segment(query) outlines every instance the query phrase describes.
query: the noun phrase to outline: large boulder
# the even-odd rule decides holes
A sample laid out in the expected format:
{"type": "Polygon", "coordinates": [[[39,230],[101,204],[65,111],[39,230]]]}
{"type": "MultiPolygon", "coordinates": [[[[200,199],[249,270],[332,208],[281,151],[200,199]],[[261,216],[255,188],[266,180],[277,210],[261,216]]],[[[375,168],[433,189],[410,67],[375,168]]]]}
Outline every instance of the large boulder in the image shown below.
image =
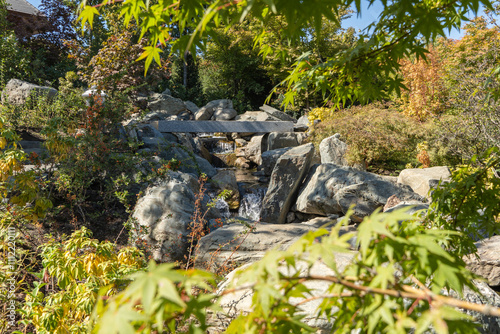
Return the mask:
{"type": "Polygon", "coordinates": [[[160,113],[166,115],[178,115],[182,112],[187,110],[186,106],[182,100],[171,96],[166,94],[160,94],[156,93],[151,95],[148,103],[148,109],[153,112],[160,113]]]}
{"type": "Polygon", "coordinates": [[[235,109],[231,108],[217,108],[214,112],[212,118],[212,119],[217,120],[231,120],[235,118],[237,114],[237,112],[235,109]]]}
{"type": "Polygon", "coordinates": [[[217,174],[217,170],[205,159],[195,154],[190,150],[183,146],[170,144],[164,149],[160,151],[160,157],[166,160],[176,159],[180,161],[181,163],[179,170],[185,173],[190,173],[195,175],[206,174],[210,178],[217,174]]]}
{"type": "MultiPolygon", "coordinates": [[[[199,190],[198,182],[192,175],[178,172],[169,172],[164,179],[148,187],[143,197],[139,199],[132,215],[138,225],[135,231],[145,230],[145,234],[136,233],[135,237],[136,241],[143,240],[151,247],[153,258],[157,261],[166,261],[170,262],[183,260],[189,246],[188,241],[189,227],[195,212],[195,195],[199,190]]],[[[206,208],[210,211],[204,216],[208,219],[221,217],[216,210],[206,208]]],[[[202,205],[202,210],[207,207],[202,205]]]]}
{"type": "Polygon", "coordinates": [[[303,133],[293,132],[272,132],[268,134],[266,151],[289,147],[294,147],[302,145],[307,137],[307,134],[303,133]]]}
{"type": "MultiPolygon", "coordinates": [[[[332,333],[332,329],[333,323],[323,316],[318,316],[318,309],[323,299],[314,297],[324,296],[332,292],[328,289],[332,283],[320,280],[308,280],[303,284],[309,289],[307,299],[303,297],[293,298],[293,302],[299,304],[299,312],[305,317],[300,321],[306,324],[317,329],[316,333],[321,334],[332,333]]],[[[212,333],[221,332],[225,329],[234,318],[241,314],[247,314],[253,312],[251,307],[253,294],[251,289],[247,288],[242,289],[238,288],[233,291],[226,291],[220,299],[220,303],[223,312],[215,313],[209,321],[214,325],[215,329],[212,333]]],[[[293,271],[285,264],[280,264],[279,270],[283,275],[288,276],[296,275],[298,270],[303,277],[307,275],[316,276],[337,276],[336,272],[327,266],[322,262],[318,261],[310,269],[307,263],[300,261],[297,264],[297,271],[293,271]]],[[[244,270],[245,266],[242,266],[227,275],[224,283],[219,287],[218,292],[220,294],[233,286],[238,287],[238,271],[244,270]]],[[[337,270],[341,272],[351,263],[356,253],[353,252],[349,253],[334,253],[337,270]]],[[[252,284],[252,282],[248,282],[247,286],[252,284]]]]}
{"type": "Polygon", "coordinates": [[[262,164],[258,167],[263,171],[265,176],[271,176],[273,170],[275,166],[277,161],[280,157],[291,149],[293,148],[289,147],[286,147],[288,148],[283,148],[267,151],[261,154],[261,158],[262,164]]]}
{"type": "Polygon", "coordinates": [[[225,99],[221,99],[219,100],[215,100],[208,103],[203,107],[198,110],[195,114],[195,119],[198,120],[209,120],[213,117],[215,112],[220,110],[229,109],[233,109],[233,104],[231,100],[225,99]]]}
{"type": "Polygon", "coordinates": [[[342,166],[347,166],[349,165],[345,157],[346,152],[348,147],[346,143],[340,140],[340,134],[336,134],[322,140],[319,146],[319,150],[321,159],[321,163],[331,163],[342,166]]]}
{"type": "Polygon", "coordinates": [[[410,187],[403,185],[397,184],[390,179],[370,173],[332,164],[320,164],[312,167],[306,180],[299,193],[294,210],[305,213],[327,216],[333,214],[337,214],[344,215],[351,206],[354,205],[354,215],[350,218],[356,221],[361,221],[365,216],[369,215],[376,209],[385,205],[390,196],[395,195],[402,201],[424,201],[424,198],[412,191],[410,187]]]}
{"type": "Polygon", "coordinates": [[[267,147],[267,140],[268,134],[263,135],[253,136],[250,141],[245,148],[246,159],[251,161],[258,165],[262,164],[262,153],[266,151],[267,147]]]}
{"type": "Polygon", "coordinates": [[[314,153],[314,145],[310,143],[291,149],[279,158],[271,175],[269,186],[263,201],[261,212],[261,221],[271,223],[283,224],[287,222],[287,215],[296,198],[300,186],[309,169],[314,153]]]}
{"type": "Polygon", "coordinates": [[[187,110],[193,114],[193,115],[197,113],[200,108],[194,103],[190,101],[185,101],[184,103],[187,110]]]}
{"type": "Polygon", "coordinates": [[[246,111],[246,112],[242,114],[235,117],[235,120],[240,121],[280,121],[280,119],[272,116],[267,113],[260,111],[246,111]]]}
{"type": "MultiPolygon", "coordinates": [[[[255,224],[254,229],[250,231],[249,223],[244,220],[239,224],[237,217],[236,222],[218,229],[200,239],[197,254],[197,264],[201,267],[211,270],[215,270],[224,266],[231,267],[235,264],[241,265],[257,261],[263,257],[266,251],[273,249],[285,250],[302,236],[310,231],[314,231],[329,223],[330,228],[336,221],[329,218],[320,217],[306,222],[301,223],[281,224],[283,225],[262,223],[255,224]]],[[[356,233],[356,225],[346,226],[341,227],[340,235],[347,233],[356,233]]]]}
{"type": "Polygon", "coordinates": [[[21,105],[26,103],[30,97],[47,96],[45,97],[51,98],[55,97],[58,93],[58,91],[51,87],[35,85],[18,79],[10,79],[1,94],[1,99],[3,103],[7,103],[17,105],[21,105]]]}
{"type": "Polygon", "coordinates": [[[297,120],[296,119],[277,109],[267,105],[262,105],[259,109],[275,118],[276,118],[282,121],[288,121],[297,122],[297,120]]]}
{"type": "Polygon", "coordinates": [[[402,170],[398,178],[398,183],[410,186],[415,192],[425,197],[429,197],[429,191],[437,185],[440,180],[447,181],[451,180],[451,174],[449,168],[445,166],[438,166],[438,167],[406,169],[402,170]]]}
{"type": "Polygon", "coordinates": [[[498,235],[489,238],[476,242],[476,244],[478,257],[471,255],[464,258],[468,269],[487,280],[488,284],[492,286],[500,286],[500,236],[498,235]]]}
{"type": "Polygon", "coordinates": [[[220,170],[216,175],[212,177],[212,180],[220,191],[227,190],[231,191],[231,195],[226,201],[230,209],[238,209],[240,202],[240,195],[236,178],[234,170],[220,170]]]}

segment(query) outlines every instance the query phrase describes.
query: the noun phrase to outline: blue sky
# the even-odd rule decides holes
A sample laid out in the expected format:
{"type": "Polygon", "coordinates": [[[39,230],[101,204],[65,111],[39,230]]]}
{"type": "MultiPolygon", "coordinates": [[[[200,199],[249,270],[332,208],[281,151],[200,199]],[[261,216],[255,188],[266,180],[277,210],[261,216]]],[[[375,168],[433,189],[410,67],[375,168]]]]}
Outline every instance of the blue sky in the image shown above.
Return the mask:
{"type": "MultiPolygon", "coordinates": [[[[382,2],[376,2],[370,7],[368,7],[368,2],[363,0],[362,1],[362,9],[361,7],[362,16],[357,18],[357,14],[353,14],[352,17],[342,22],[344,27],[349,27],[351,26],[357,29],[363,29],[371,23],[377,20],[379,15],[383,8],[382,2]]],[[[448,34],[448,37],[455,39],[459,39],[464,35],[464,30],[459,31],[455,29],[448,34]]],[[[483,13],[482,7],[478,12],[478,16],[481,16],[483,13]]],[[[471,13],[468,15],[469,19],[474,18],[474,14],[471,13]]]]}
{"type": "MultiPolygon", "coordinates": [[[[347,27],[351,26],[358,30],[364,28],[371,23],[376,20],[381,12],[382,6],[381,2],[377,2],[368,9],[368,2],[362,0],[362,17],[358,17],[354,14],[351,18],[343,22],[343,26],[347,27]]],[[[463,30],[461,31],[454,30],[447,36],[454,39],[460,39],[463,35],[463,30]]],[[[41,0],[26,0],[36,7],[40,6],[41,0]]],[[[468,18],[473,18],[472,13],[468,18]]],[[[477,15],[481,15],[482,11],[481,12],[477,15]]]]}

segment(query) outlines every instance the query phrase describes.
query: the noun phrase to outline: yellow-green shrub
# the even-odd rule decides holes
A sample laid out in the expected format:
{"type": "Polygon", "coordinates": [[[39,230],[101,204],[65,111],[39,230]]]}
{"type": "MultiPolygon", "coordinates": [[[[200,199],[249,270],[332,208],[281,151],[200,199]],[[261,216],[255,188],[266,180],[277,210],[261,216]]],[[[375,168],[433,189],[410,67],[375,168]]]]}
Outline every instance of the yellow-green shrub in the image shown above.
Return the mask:
{"type": "Polygon", "coordinates": [[[387,109],[380,105],[372,104],[362,107],[354,107],[331,113],[329,117],[315,127],[313,135],[313,141],[316,146],[324,139],[337,133],[341,133],[341,139],[347,143],[349,147],[346,155],[347,161],[353,164],[360,163],[372,169],[380,168],[391,169],[400,169],[410,162],[418,165],[416,158],[417,154],[416,147],[417,143],[424,141],[430,136],[431,123],[419,123],[393,109],[387,109]]]}
{"type": "Polygon", "coordinates": [[[25,304],[22,311],[25,321],[34,325],[38,333],[42,334],[67,333],[86,333],[88,322],[96,301],[99,292],[107,296],[114,295],[126,286],[129,281],[126,277],[130,274],[142,269],[145,265],[143,254],[137,248],[127,247],[117,250],[115,244],[110,242],[101,242],[90,238],[91,232],[84,227],[80,230],[76,230],[67,240],[60,242],[52,240],[42,246],[42,261],[44,268],[44,281],[49,283],[36,283],[33,291],[27,295],[25,304]],[[46,295],[40,290],[45,285],[46,295]]]}
{"type": "Polygon", "coordinates": [[[319,120],[323,122],[325,120],[329,118],[333,115],[333,110],[330,108],[322,107],[318,107],[320,108],[315,108],[310,111],[309,111],[308,115],[309,125],[313,125],[315,120],[319,120]]]}

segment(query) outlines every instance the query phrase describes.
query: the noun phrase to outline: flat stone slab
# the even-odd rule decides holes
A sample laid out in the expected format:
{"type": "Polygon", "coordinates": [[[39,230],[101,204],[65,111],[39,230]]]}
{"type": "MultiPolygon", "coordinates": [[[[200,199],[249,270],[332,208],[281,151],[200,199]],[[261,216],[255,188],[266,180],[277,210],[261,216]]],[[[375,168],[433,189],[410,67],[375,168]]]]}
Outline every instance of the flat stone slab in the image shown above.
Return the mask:
{"type": "Polygon", "coordinates": [[[163,133],[231,133],[235,132],[240,133],[258,133],[281,132],[293,132],[294,123],[290,121],[218,121],[154,121],[150,124],[163,133]]]}

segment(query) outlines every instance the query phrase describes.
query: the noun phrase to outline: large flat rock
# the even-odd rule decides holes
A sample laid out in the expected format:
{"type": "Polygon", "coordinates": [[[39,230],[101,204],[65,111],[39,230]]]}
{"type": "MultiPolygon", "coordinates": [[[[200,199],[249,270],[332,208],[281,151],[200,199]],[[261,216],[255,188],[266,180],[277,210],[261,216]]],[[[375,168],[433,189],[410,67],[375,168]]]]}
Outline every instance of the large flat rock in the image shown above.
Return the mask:
{"type": "Polygon", "coordinates": [[[253,121],[155,121],[150,123],[158,130],[164,133],[175,133],[179,132],[188,133],[217,133],[215,132],[228,133],[236,132],[241,133],[257,133],[280,132],[293,132],[293,122],[285,121],[267,121],[263,122],[253,121]]]}

